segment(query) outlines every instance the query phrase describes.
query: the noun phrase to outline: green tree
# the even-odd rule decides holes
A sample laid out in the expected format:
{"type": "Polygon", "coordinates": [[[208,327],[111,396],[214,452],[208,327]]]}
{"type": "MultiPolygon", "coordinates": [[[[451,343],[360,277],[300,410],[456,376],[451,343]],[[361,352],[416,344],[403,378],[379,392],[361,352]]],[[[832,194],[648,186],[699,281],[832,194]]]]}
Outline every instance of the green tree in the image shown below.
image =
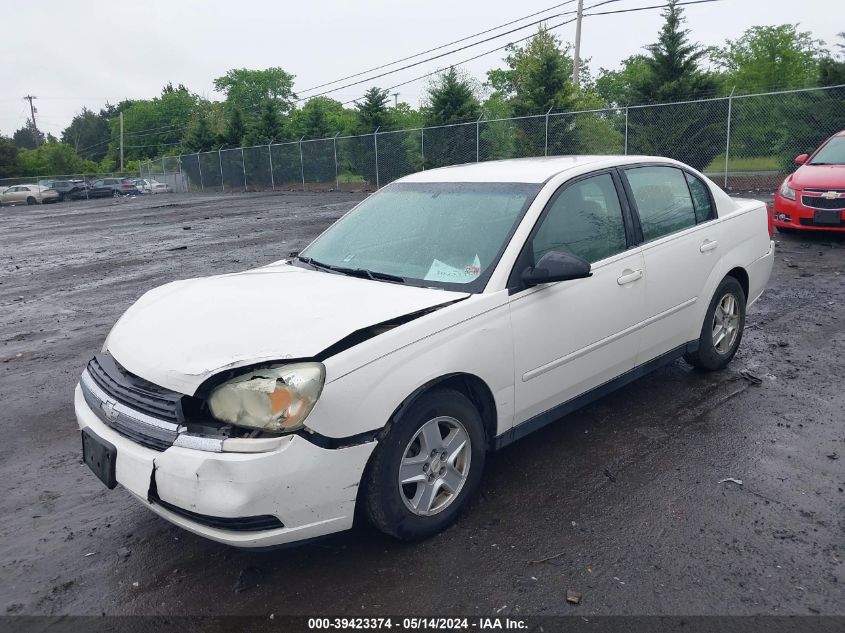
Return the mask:
{"type": "MultiPolygon", "coordinates": [[[[453,66],[439,74],[429,86],[426,97],[426,105],[422,108],[423,121],[426,126],[440,126],[477,121],[481,112],[481,105],[476,95],[476,88],[471,79],[459,73],[453,66]]],[[[436,167],[474,161],[476,157],[476,126],[471,124],[426,130],[425,155],[425,166],[436,167]]]]}
{"type": "Polygon", "coordinates": [[[226,145],[230,148],[240,147],[246,133],[246,128],[243,115],[239,107],[233,107],[229,113],[225,132],[221,140],[222,144],[226,145]]]}
{"type": "Polygon", "coordinates": [[[569,53],[569,46],[563,47],[558,37],[541,26],[536,34],[522,46],[508,46],[509,54],[505,59],[507,70],[493,70],[488,73],[488,82],[494,90],[509,99],[512,111],[515,116],[527,116],[546,113],[550,110],[565,111],[574,109],[576,102],[576,89],[571,81],[573,63],[569,53]]]}
{"type": "MultiPolygon", "coordinates": [[[[701,170],[724,149],[725,125],[728,104],[716,101],[697,104],[687,104],[630,109],[629,114],[629,152],[667,156],[683,161],[701,170]]],[[[689,31],[683,28],[684,20],[683,11],[676,0],[670,0],[663,12],[664,22],[656,43],[648,47],[647,70],[632,87],[631,96],[635,103],[668,102],[712,96],[720,85],[714,76],[701,70],[700,63],[707,52],[701,46],[689,41],[689,31]]]]}
{"type": "Polygon", "coordinates": [[[0,178],[11,177],[17,175],[19,168],[17,157],[18,153],[18,149],[10,138],[0,135],[0,178]]]}
{"type": "Polygon", "coordinates": [[[34,149],[45,143],[45,137],[43,133],[35,127],[31,119],[27,119],[25,125],[13,134],[13,141],[16,147],[20,149],[34,149]]]}
{"type": "Polygon", "coordinates": [[[96,164],[91,161],[87,161],[79,157],[70,145],[59,143],[47,143],[35,149],[23,149],[18,153],[19,171],[20,175],[28,176],[51,175],[69,175],[96,172],[96,164]]]}
{"type": "Polygon", "coordinates": [[[797,25],[786,24],[775,26],[755,26],[746,30],[743,35],[734,40],[727,40],[725,46],[715,50],[710,56],[724,72],[725,81],[728,86],[736,86],[743,91],[750,92],[783,88],[797,88],[815,85],[818,73],[819,62],[826,52],[821,41],[813,38],[810,32],[798,31],[797,25]]]}
{"type": "Polygon", "coordinates": [[[266,100],[261,106],[260,115],[257,121],[251,125],[248,130],[245,142],[249,145],[255,145],[264,144],[281,141],[284,137],[283,123],[277,106],[272,100],[266,100]]]}
{"type": "Polygon", "coordinates": [[[288,73],[278,66],[261,70],[255,70],[243,68],[229,70],[225,75],[214,80],[214,89],[226,95],[225,104],[226,110],[230,115],[232,109],[239,108],[248,125],[254,124],[261,115],[261,105],[269,101],[274,104],[280,113],[287,114],[292,108],[296,96],[293,91],[294,75],[288,73]]]}
{"type": "Polygon", "coordinates": [[[423,109],[423,120],[426,126],[444,125],[477,120],[481,112],[480,102],[475,94],[476,90],[471,80],[466,76],[459,73],[454,66],[439,74],[435,80],[429,85],[426,97],[427,104],[423,109]]]}
{"type": "Polygon", "coordinates": [[[99,114],[83,107],[82,111],[73,118],[69,126],[63,130],[61,138],[62,142],[71,146],[78,152],[84,150],[85,155],[92,160],[99,161],[104,157],[108,149],[108,142],[110,138],[110,129],[108,119],[103,109],[99,114]]]}
{"type": "Polygon", "coordinates": [[[217,138],[212,129],[209,120],[208,113],[198,109],[194,116],[183,139],[183,146],[187,151],[194,152],[201,152],[210,151],[214,146],[217,138]]]}
{"type": "Polygon", "coordinates": [[[633,101],[635,87],[644,83],[646,75],[649,71],[649,63],[646,55],[638,54],[629,57],[622,61],[621,70],[609,70],[601,68],[595,83],[595,92],[606,105],[613,107],[617,107],[637,104],[633,101]]]}
{"type": "Polygon", "coordinates": [[[389,112],[387,107],[388,99],[388,94],[387,90],[383,90],[376,87],[370,87],[365,93],[360,101],[356,103],[356,107],[357,121],[356,130],[358,134],[366,134],[371,133],[379,128],[385,128],[390,124],[389,112]]]}

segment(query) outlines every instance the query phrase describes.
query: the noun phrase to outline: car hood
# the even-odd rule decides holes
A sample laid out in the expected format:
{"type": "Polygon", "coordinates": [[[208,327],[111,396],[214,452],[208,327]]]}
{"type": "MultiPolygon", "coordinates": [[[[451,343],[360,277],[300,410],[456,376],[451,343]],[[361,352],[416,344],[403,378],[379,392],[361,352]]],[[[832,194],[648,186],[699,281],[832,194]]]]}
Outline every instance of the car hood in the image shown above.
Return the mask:
{"type": "Polygon", "coordinates": [[[182,393],[193,394],[206,379],[219,371],[262,362],[289,359],[311,358],[357,330],[466,297],[466,293],[408,286],[304,269],[283,263],[276,264],[240,273],[172,282],[146,293],[118,320],[108,337],[105,346],[118,362],[131,372],[151,382],[182,393]]]}
{"type": "Polygon", "coordinates": [[[822,189],[845,189],[845,165],[815,165],[805,164],[793,173],[791,177],[791,187],[797,189],[813,188],[822,189]]]}

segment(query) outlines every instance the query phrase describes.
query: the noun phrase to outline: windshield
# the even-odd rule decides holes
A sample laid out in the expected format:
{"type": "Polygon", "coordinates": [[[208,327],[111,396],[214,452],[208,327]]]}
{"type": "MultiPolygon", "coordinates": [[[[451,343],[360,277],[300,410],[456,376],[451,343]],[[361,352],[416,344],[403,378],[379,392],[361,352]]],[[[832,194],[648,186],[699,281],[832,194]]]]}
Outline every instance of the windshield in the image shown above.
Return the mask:
{"type": "Polygon", "coordinates": [[[348,272],[368,271],[374,275],[391,276],[410,284],[473,292],[481,291],[523,214],[542,186],[538,184],[510,183],[396,183],[381,190],[364,201],[324,233],[300,255],[300,260],[310,260],[312,264],[343,268],[348,272]]]}
{"type": "Polygon", "coordinates": [[[825,144],[809,162],[811,164],[845,164],[845,137],[838,136],[831,139],[825,144]]]}

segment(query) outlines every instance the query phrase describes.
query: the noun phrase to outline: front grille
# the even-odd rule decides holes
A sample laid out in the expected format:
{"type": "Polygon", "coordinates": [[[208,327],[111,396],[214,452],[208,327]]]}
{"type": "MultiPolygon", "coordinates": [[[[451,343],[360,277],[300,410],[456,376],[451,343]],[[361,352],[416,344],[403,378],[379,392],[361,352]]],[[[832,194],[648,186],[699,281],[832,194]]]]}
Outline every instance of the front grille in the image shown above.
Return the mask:
{"type": "Polygon", "coordinates": [[[150,490],[148,496],[151,502],[159,505],[173,513],[197,523],[208,527],[233,531],[260,531],[283,528],[284,524],[276,517],[272,515],[264,515],[241,517],[218,517],[196,513],[171,504],[160,499],[154,485],[150,490]]]}
{"type": "Polygon", "coordinates": [[[181,404],[182,394],[161,387],[132,374],[118,364],[110,354],[104,353],[96,356],[90,361],[87,368],[89,373],[102,389],[113,398],[135,410],[174,423],[179,423],[181,419],[181,404]]]}
{"type": "Polygon", "coordinates": [[[824,209],[828,210],[845,209],[845,197],[835,198],[832,199],[820,197],[802,196],[801,200],[804,205],[811,208],[824,209]]]}
{"type": "Polygon", "coordinates": [[[842,226],[843,222],[841,221],[837,224],[826,223],[816,222],[814,218],[799,218],[800,224],[804,226],[812,226],[822,228],[837,228],[842,226]]]}
{"type": "Polygon", "coordinates": [[[181,406],[182,395],[155,385],[132,374],[119,365],[109,354],[99,354],[90,361],[80,380],[83,395],[90,408],[101,421],[122,435],[143,446],[162,452],[173,445],[180,431],[184,429],[180,424],[182,419],[181,406]]]}

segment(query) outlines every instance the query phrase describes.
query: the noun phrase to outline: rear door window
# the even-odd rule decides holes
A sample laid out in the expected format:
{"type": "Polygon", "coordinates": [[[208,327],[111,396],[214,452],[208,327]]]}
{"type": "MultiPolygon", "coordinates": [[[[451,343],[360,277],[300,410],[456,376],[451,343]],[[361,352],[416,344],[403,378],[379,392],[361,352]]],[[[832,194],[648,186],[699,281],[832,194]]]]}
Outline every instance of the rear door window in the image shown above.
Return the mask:
{"type": "Polygon", "coordinates": [[[684,173],[678,168],[666,166],[646,166],[626,169],[625,173],[638,211],[644,241],[651,241],[696,225],[696,213],[684,173]]]}

